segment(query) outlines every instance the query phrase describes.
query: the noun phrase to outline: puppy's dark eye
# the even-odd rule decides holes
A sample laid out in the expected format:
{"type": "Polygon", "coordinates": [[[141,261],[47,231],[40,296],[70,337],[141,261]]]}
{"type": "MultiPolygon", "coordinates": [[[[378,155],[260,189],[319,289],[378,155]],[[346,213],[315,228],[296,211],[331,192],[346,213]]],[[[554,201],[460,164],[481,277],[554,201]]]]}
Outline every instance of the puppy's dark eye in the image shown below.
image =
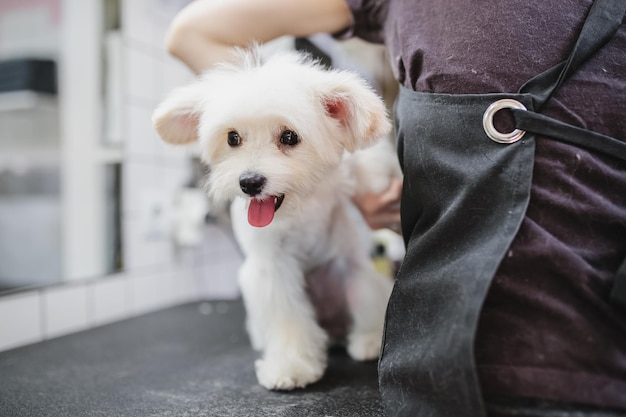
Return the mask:
{"type": "Polygon", "coordinates": [[[290,146],[294,146],[298,144],[299,143],[299,139],[297,133],[293,131],[289,130],[284,130],[281,134],[280,139],[280,143],[284,145],[290,146]]]}
{"type": "Polygon", "coordinates": [[[239,135],[236,131],[232,131],[228,132],[228,145],[232,147],[236,147],[240,145],[241,143],[241,139],[239,135]]]}

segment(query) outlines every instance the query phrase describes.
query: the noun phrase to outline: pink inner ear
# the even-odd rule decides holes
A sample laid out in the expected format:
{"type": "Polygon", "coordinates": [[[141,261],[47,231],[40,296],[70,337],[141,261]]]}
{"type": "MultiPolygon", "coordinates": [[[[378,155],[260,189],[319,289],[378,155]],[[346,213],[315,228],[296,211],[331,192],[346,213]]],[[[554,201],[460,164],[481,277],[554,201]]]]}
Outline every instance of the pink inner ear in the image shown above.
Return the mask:
{"type": "Polygon", "coordinates": [[[198,131],[198,127],[200,119],[199,115],[195,113],[186,113],[178,116],[178,126],[175,128],[179,131],[175,135],[179,138],[176,142],[181,144],[193,142],[193,141],[197,140],[198,131]]]}
{"type": "Polygon", "coordinates": [[[186,144],[197,140],[198,132],[197,132],[200,119],[200,115],[195,113],[179,113],[177,114],[171,114],[161,118],[157,119],[155,126],[160,135],[165,142],[176,144],[186,144]]]}
{"type": "Polygon", "coordinates": [[[346,104],[343,99],[337,98],[331,98],[325,101],[325,105],[326,111],[331,117],[340,121],[343,123],[345,121],[347,114],[346,104]]]}
{"type": "Polygon", "coordinates": [[[179,122],[184,128],[189,129],[197,129],[199,123],[199,119],[200,119],[199,115],[194,113],[190,113],[192,114],[183,114],[179,116],[179,122]]]}

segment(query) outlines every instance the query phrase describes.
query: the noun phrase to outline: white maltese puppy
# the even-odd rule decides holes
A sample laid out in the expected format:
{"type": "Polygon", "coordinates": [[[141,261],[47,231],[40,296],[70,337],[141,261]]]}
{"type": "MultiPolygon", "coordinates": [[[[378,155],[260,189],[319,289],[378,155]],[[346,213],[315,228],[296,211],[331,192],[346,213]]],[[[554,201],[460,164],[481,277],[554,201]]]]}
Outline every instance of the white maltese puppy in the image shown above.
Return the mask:
{"type": "Polygon", "coordinates": [[[370,149],[367,157],[343,156],[375,144],[389,133],[391,126],[381,99],[358,76],[346,71],[329,71],[294,52],[276,54],[262,64],[257,48],[239,51],[235,63],[223,65],[207,72],[193,84],[174,91],[154,112],[153,124],[164,141],[175,145],[199,141],[203,160],[212,167],[207,190],[215,200],[232,200],[231,217],[236,237],[245,256],[238,278],[247,314],[247,328],[253,347],[262,352],[262,358],[256,361],[256,373],[259,383],[269,389],[288,390],[314,383],[322,377],[327,363],[327,348],[330,338],[342,335],[342,316],[348,316],[347,349],[351,357],[360,361],[377,359],[380,351],[385,310],[392,284],[390,279],[376,273],[369,258],[369,246],[364,244],[358,220],[351,211],[351,194],[358,192],[381,192],[387,187],[390,177],[399,175],[397,159],[386,140],[370,149]]]}

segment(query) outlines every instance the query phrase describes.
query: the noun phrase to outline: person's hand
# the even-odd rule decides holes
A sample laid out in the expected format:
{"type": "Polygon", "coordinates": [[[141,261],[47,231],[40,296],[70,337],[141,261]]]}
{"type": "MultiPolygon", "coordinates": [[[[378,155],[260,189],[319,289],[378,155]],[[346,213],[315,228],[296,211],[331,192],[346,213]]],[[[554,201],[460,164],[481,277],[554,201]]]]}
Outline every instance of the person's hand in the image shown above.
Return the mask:
{"type": "Polygon", "coordinates": [[[369,227],[373,230],[388,228],[400,233],[400,202],[402,187],[402,179],[392,179],[387,189],[380,194],[362,194],[353,197],[353,201],[360,211],[369,227]]]}

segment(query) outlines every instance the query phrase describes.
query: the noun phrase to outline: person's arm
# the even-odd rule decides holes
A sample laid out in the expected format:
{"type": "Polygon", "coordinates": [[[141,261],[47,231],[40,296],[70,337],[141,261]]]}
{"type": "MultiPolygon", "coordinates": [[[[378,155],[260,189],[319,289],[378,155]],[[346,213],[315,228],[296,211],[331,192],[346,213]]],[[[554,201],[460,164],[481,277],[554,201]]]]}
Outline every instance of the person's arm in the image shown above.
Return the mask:
{"type": "Polygon", "coordinates": [[[253,41],[263,43],[284,35],[306,36],[318,33],[334,33],[346,28],[352,23],[352,15],[344,0],[196,0],[183,9],[175,18],[166,37],[166,43],[168,51],[183,62],[195,72],[200,73],[218,63],[229,59],[232,46],[246,46],[253,41]]]}

